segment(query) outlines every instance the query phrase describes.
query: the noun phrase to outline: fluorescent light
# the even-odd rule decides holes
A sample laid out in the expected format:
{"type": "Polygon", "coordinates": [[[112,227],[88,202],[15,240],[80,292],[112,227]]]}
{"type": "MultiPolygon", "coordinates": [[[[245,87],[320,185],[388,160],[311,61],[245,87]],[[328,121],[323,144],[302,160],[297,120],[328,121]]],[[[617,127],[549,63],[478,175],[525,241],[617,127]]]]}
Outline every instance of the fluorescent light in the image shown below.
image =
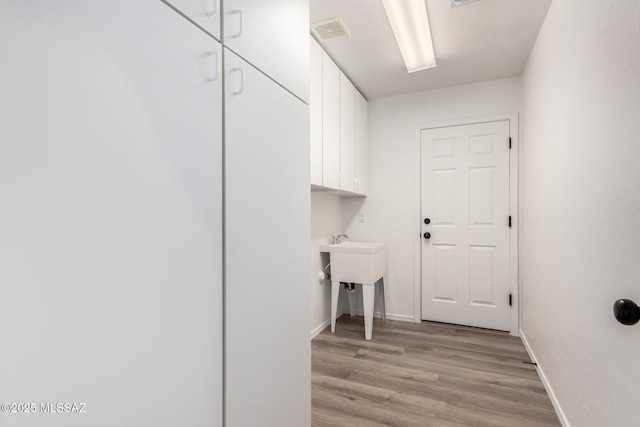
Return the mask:
{"type": "Polygon", "coordinates": [[[425,0],[382,0],[386,12],[408,71],[410,73],[426,69],[435,67],[436,63],[426,7],[425,0]]]}

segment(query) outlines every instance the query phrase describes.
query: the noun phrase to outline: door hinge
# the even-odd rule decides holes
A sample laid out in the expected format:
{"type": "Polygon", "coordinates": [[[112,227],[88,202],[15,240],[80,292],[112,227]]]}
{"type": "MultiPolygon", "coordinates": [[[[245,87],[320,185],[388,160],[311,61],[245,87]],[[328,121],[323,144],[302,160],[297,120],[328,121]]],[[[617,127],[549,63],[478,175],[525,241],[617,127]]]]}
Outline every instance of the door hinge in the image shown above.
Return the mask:
{"type": "Polygon", "coordinates": [[[512,295],[510,292],[509,297],[509,306],[512,306],[512,295]]]}
{"type": "Polygon", "coordinates": [[[513,138],[509,137],[509,149],[513,148],[512,147],[512,139],[513,138]]]}
{"type": "Polygon", "coordinates": [[[508,225],[511,229],[512,225],[512,218],[510,215],[508,218],[508,225]]]}

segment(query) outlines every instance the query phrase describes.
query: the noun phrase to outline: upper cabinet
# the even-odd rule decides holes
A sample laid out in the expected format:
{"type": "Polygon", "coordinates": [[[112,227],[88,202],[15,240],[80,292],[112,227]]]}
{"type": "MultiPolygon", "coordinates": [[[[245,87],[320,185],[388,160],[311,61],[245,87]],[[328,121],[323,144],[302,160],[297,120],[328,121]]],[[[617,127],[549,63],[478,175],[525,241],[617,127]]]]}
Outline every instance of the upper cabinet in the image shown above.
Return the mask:
{"type": "Polygon", "coordinates": [[[220,30],[221,16],[221,4],[222,0],[168,0],[167,2],[215,37],[216,39],[221,40],[220,30]]]}
{"type": "Polygon", "coordinates": [[[341,71],[340,74],[340,168],[341,184],[340,189],[351,192],[356,192],[355,169],[355,87],[341,71]]]}
{"type": "Polygon", "coordinates": [[[317,189],[340,190],[339,195],[366,195],[368,170],[368,103],[346,76],[315,40],[311,37],[311,61],[310,82],[311,92],[310,115],[311,138],[310,159],[311,167],[310,184],[317,189]]]}
{"type": "Polygon", "coordinates": [[[323,148],[323,121],[322,100],[323,96],[322,73],[322,69],[323,51],[319,44],[310,36],[310,118],[310,155],[311,159],[310,172],[310,181],[312,185],[322,186],[323,172],[322,150],[323,148]]]}
{"type": "Polygon", "coordinates": [[[341,190],[340,160],[340,71],[336,65],[323,50],[322,71],[322,105],[312,106],[312,108],[322,108],[322,166],[323,174],[322,187],[341,190]]]}
{"type": "Polygon", "coordinates": [[[306,36],[300,38],[300,34],[309,34],[309,6],[307,1],[287,0],[225,0],[223,9],[224,23],[224,32],[223,41],[225,46],[270,77],[293,94],[308,104],[309,100],[309,43],[306,36]]]}
{"type": "Polygon", "coordinates": [[[368,104],[366,100],[357,90],[355,93],[355,176],[356,188],[354,191],[359,194],[366,195],[368,191],[368,104]]]}

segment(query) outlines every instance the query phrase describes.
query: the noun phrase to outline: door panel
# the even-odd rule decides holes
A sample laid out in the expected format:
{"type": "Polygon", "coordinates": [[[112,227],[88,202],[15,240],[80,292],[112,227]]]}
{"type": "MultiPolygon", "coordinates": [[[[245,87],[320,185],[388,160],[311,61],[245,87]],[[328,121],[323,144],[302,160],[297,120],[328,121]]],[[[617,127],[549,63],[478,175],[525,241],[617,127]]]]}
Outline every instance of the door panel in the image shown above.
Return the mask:
{"type": "Polygon", "coordinates": [[[471,168],[469,171],[469,191],[470,195],[469,204],[469,227],[496,226],[494,208],[496,204],[494,188],[495,188],[495,167],[485,167],[483,168],[471,168]]]}
{"type": "Polygon", "coordinates": [[[224,0],[224,45],[248,62],[283,86],[305,102],[309,103],[309,54],[310,46],[308,42],[309,30],[309,2],[297,0],[224,0]]]}
{"type": "Polygon", "coordinates": [[[340,189],[351,192],[356,192],[355,177],[355,88],[342,71],[340,74],[340,122],[340,166],[341,182],[340,189]]]}
{"type": "Polygon", "coordinates": [[[309,36],[311,52],[310,59],[310,133],[311,137],[310,148],[310,181],[312,185],[322,186],[323,182],[323,156],[322,152],[323,148],[323,71],[323,51],[321,47],[313,37],[309,36]]]}
{"type": "Polygon", "coordinates": [[[323,133],[322,137],[323,175],[323,186],[329,188],[340,189],[341,182],[340,177],[340,71],[336,65],[327,54],[323,50],[323,81],[322,92],[323,102],[322,106],[323,110],[323,133]]]}
{"type": "Polygon", "coordinates": [[[356,89],[355,94],[356,129],[355,127],[356,142],[355,175],[358,187],[356,192],[360,194],[366,195],[368,191],[368,130],[368,102],[356,89]]]}
{"type": "Polygon", "coordinates": [[[434,226],[455,226],[457,213],[456,208],[456,199],[457,179],[456,170],[450,169],[446,170],[436,170],[432,171],[433,193],[432,192],[433,202],[433,222],[434,226]]]}
{"type": "Polygon", "coordinates": [[[168,0],[166,1],[192,20],[212,35],[218,40],[221,40],[220,36],[221,10],[221,4],[223,0],[168,0]]]}
{"type": "Polygon", "coordinates": [[[509,283],[509,230],[508,226],[509,204],[509,121],[487,123],[425,130],[421,133],[422,171],[422,217],[431,219],[429,224],[422,223],[422,231],[432,233],[429,239],[422,237],[422,319],[504,330],[510,330],[509,283]]]}
{"type": "Polygon", "coordinates": [[[433,255],[435,259],[434,266],[435,270],[434,273],[434,285],[435,289],[434,298],[440,301],[447,301],[454,302],[457,300],[456,295],[457,286],[456,285],[456,264],[457,256],[456,252],[457,248],[455,245],[433,245],[433,255]]]}
{"type": "Polygon", "coordinates": [[[115,426],[222,426],[222,176],[221,75],[216,78],[216,54],[221,58],[220,44],[158,0],[91,2],[76,0],[53,0],[45,2],[0,1],[0,58],[12,58],[0,66],[0,337],[0,402],[86,402],[86,414],[0,414],[0,425],[42,426],[49,425],[110,427],[115,426]]]}
{"type": "Polygon", "coordinates": [[[470,263],[470,304],[487,304],[492,305],[495,300],[494,295],[494,288],[495,264],[494,255],[495,247],[489,246],[476,246],[472,245],[469,249],[470,263]]]}
{"type": "Polygon", "coordinates": [[[456,144],[456,138],[441,138],[439,139],[434,139],[431,144],[434,159],[452,158],[455,156],[456,144]]]}
{"type": "Polygon", "coordinates": [[[308,255],[310,220],[309,169],[309,107],[236,55],[225,49],[226,90],[225,95],[225,150],[226,308],[226,418],[228,426],[304,426],[310,424],[310,390],[309,287],[302,285],[308,280],[310,259],[308,255]]]}

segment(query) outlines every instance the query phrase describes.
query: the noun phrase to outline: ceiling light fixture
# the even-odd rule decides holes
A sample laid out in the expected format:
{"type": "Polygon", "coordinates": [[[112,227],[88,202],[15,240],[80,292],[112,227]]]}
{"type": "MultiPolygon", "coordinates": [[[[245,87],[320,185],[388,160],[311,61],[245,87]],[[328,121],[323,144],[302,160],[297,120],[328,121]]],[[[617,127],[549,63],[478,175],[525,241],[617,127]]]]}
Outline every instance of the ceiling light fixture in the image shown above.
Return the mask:
{"type": "Polygon", "coordinates": [[[410,73],[435,67],[436,63],[425,0],[382,0],[386,12],[405,63],[408,71],[410,73]]]}

